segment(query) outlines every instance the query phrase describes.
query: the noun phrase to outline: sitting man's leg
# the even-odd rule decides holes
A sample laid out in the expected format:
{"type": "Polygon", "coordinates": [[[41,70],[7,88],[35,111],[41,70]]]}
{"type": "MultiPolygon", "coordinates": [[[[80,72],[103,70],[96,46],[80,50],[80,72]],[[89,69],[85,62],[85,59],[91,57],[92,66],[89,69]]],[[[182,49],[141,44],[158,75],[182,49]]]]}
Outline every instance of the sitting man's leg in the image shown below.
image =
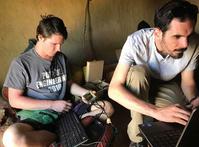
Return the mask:
{"type": "Polygon", "coordinates": [[[3,137],[3,139],[2,140],[5,147],[27,147],[34,146],[41,147],[48,146],[56,139],[56,135],[53,133],[49,131],[45,130],[35,130],[31,125],[24,123],[16,123],[12,125],[4,132],[3,137]]]}

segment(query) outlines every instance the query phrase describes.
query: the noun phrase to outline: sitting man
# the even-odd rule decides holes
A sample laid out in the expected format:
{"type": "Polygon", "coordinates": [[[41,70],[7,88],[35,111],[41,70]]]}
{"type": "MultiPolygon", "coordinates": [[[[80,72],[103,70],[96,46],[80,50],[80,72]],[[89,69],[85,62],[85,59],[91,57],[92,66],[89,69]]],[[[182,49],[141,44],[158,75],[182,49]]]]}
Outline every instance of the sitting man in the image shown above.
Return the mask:
{"type": "Polygon", "coordinates": [[[198,7],[188,2],[189,1],[172,0],[167,3],[156,12],[154,22],[155,20],[155,27],[142,29],[128,36],[127,40],[123,47],[119,61],[109,86],[109,97],[131,111],[131,115],[132,119],[128,126],[128,134],[131,141],[130,147],[143,147],[144,145],[143,138],[139,134],[139,130],[138,125],[143,123],[143,115],[149,116],[158,120],[166,122],[173,122],[185,125],[191,113],[183,109],[187,102],[189,102],[193,108],[199,105],[199,98],[194,77],[194,71],[196,68],[199,52],[199,41],[198,36],[194,31],[197,20],[198,7]],[[181,85],[179,79],[177,75],[181,75],[181,85]]]}
{"type": "MultiPolygon", "coordinates": [[[[66,97],[67,93],[81,97],[86,94],[89,90],[86,89],[73,82],[72,82],[68,66],[67,59],[64,54],[60,52],[61,47],[63,43],[67,38],[67,31],[63,21],[59,18],[52,15],[43,16],[37,28],[37,32],[36,36],[37,40],[36,45],[31,49],[25,52],[18,57],[13,60],[9,69],[4,85],[4,87],[8,87],[8,97],[10,105],[14,108],[25,110],[32,110],[30,111],[43,110],[57,112],[62,112],[69,111],[72,107],[72,103],[68,97],[66,97]]],[[[16,147],[35,146],[39,147],[48,146],[56,140],[56,135],[53,131],[53,122],[47,124],[33,125],[36,123],[31,119],[29,120],[20,120],[9,127],[5,132],[3,136],[3,143],[5,147],[16,147]]],[[[91,105],[88,111],[90,110],[87,115],[94,115],[101,114],[100,118],[105,119],[111,116],[114,111],[111,104],[107,101],[99,101],[98,103],[104,109],[102,110],[94,105],[91,105]],[[105,112],[101,115],[102,111],[105,112]]]]}

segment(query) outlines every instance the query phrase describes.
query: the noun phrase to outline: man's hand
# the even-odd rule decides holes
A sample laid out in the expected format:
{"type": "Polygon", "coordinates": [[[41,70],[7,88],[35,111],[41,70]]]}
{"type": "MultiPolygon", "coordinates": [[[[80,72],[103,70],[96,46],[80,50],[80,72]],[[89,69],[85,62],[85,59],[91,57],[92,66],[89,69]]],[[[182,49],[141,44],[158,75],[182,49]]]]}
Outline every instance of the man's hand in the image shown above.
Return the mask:
{"type": "Polygon", "coordinates": [[[192,108],[193,109],[199,106],[199,97],[197,97],[197,98],[193,100],[190,104],[192,108]]]}
{"type": "Polygon", "coordinates": [[[173,104],[175,105],[166,106],[168,107],[158,108],[155,115],[155,117],[156,119],[162,121],[167,122],[171,122],[180,123],[178,124],[186,125],[187,122],[189,118],[190,114],[190,112],[186,111],[183,107],[178,104],[173,104]]]}
{"type": "Polygon", "coordinates": [[[68,111],[71,109],[72,105],[72,103],[68,100],[69,101],[61,100],[55,100],[52,105],[51,108],[52,109],[57,112],[61,112],[68,111]]]}

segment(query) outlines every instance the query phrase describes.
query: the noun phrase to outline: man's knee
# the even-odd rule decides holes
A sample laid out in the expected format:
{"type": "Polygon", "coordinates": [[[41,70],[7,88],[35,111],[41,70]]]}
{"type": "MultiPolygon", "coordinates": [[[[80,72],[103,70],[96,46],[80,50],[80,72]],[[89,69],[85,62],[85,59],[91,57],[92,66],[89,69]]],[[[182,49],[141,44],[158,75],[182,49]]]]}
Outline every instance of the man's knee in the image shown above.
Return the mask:
{"type": "Polygon", "coordinates": [[[28,126],[24,126],[18,123],[11,125],[4,133],[2,139],[2,141],[5,147],[16,147],[24,145],[23,146],[25,147],[26,145],[26,138],[24,134],[20,131],[20,127],[23,130],[27,128],[28,130],[33,128],[31,128],[31,127],[27,125],[28,126]]]}
{"type": "Polygon", "coordinates": [[[5,147],[14,147],[19,143],[17,141],[19,140],[17,136],[16,134],[15,136],[15,128],[12,127],[14,126],[10,126],[4,133],[2,139],[2,141],[5,147]]]}
{"type": "Polygon", "coordinates": [[[136,65],[132,67],[129,69],[129,71],[127,77],[127,83],[130,83],[134,81],[134,82],[138,81],[142,83],[149,79],[149,73],[147,67],[143,65],[136,65]]]}
{"type": "Polygon", "coordinates": [[[131,67],[128,73],[127,79],[126,81],[126,85],[127,89],[131,91],[134,94],[143,99],[147,99],[150,85],[149,86],[150,82],[150,75],[148,69],[143,65],[137,65],[132,67],[131,67]]]}

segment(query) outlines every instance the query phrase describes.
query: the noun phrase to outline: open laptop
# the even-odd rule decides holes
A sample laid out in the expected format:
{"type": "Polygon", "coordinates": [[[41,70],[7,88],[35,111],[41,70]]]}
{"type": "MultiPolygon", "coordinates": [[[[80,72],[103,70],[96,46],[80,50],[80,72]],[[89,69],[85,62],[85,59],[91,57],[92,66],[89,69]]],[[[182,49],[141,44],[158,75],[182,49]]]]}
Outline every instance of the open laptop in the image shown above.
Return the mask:
{"type": "Polygon", "coordinates": [[[198,147],[199,145],[199,108],[193,110],[190,117],[188,122],[185,126],[174,123],[169,123],[163,122],[157,121],[159,122],[149,122],[139,125],[139,126],[141,133],[151,147],[198,147]]]}

